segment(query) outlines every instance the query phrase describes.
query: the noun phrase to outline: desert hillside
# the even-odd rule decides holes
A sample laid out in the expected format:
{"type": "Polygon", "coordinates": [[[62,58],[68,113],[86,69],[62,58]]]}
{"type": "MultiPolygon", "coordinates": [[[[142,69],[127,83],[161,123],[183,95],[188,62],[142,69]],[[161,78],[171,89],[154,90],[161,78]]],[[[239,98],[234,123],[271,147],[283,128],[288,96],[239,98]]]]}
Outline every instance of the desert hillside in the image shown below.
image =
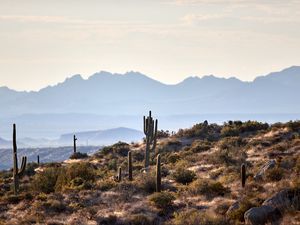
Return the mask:
{"type": "MultiPolygon", "coordinates": [[[[147,141],[129,144],[121,142],[106,147],[90,156],[76,152],[67,160],[62,163],[28,163],[22,175],[20,174],[18,193],[14,194],[13,171],[2,171],[0,175],[0,224],[39,224],[58,225],[63,224],[152,225],[157,224],[172,225],[190,225],[257,224],[300,224],[300,122],[279,123],[270,125],[252,121],[245,122],[229,121],[222,125],[212,124],[205,121],[187,129],[183,129],[171,134],[166,131],[156,131],[157,146],[150,146],[149,167],[145,170],[145,152],[147,141]]],[[[19,159],[23,156],[19,154],[19,159]]]]}

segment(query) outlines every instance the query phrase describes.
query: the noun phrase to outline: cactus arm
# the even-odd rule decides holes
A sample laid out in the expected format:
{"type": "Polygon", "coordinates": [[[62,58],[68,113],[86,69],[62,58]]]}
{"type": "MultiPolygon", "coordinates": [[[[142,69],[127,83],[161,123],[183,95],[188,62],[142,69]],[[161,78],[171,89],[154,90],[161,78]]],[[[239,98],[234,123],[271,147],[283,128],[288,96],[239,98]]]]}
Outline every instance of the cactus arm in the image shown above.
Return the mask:
{"type": "Polygon", "coordinates": [[[18,176],[23,176],[24,173],[26,168],[27,158],[28,157],[24,156],[22,158],[21,167],[19,171],[18,172],[18,176]]]}
{"type": "Polygon", "coordinates": [[[161,157],[159,153],[157,156],[156,171],[156,192],[160,192],[161,190],[161,157]]]}
{"type": "Polygon", "coordinates": [[[130,150],[128,153],[128,177],[129,181],[132,181],[133,180],[132,171],[132,154],[130,150]]]}
{"type": "Polygon", "coordinates": [[[241,166],[241,173],[242,187],[244,188],[245,187],[246,179],[246,166],[247,165],[243,164],[241,166]]]}
{"type": "Polygon", "coordinates": [[[144,130],[144,134],[147,135],[147,124],[145,116],[143,118],[144,130]]]}
{"type": "Polygon", "coordinates": [[[121,182],[122,178],[122,171],[121,167],[119,167],[118,172],[118,182],[121,182]]]}

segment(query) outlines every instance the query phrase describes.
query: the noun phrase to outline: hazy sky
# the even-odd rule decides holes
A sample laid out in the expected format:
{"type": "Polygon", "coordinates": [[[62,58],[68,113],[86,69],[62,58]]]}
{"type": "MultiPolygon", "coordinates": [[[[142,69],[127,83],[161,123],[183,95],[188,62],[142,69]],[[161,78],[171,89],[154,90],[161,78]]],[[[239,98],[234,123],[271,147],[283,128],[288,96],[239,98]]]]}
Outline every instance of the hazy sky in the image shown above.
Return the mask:
{"type": "Polygon", "coordinates": [[[47,85],[63,81],[66,77],[79,73],[86,77],[100,70],[104,70],[121,73],[132,70],[141,72],[166,83],[176,83],[188,76],[213,74],[226,77],[235,76],[243,80],[251,80],[256,76],[283,69],[292,65],[300,65],[300,1],[294,0],[189,0],[56,0],[0,0],[0,86],[7,86],[20,90],[35,90],[47,85]]]}

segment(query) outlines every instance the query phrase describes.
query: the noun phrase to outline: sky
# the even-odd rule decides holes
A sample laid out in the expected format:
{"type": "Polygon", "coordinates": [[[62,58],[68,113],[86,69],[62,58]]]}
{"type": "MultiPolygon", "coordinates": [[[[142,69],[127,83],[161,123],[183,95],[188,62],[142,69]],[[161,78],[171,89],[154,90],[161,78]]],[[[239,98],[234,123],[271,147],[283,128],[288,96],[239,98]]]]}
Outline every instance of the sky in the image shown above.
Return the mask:
{"type": "Polygon", "coordinates": [[[85,78],[101,70],[117,73],[124,73],[128,71],[139,71],[157,80],[170,84],[177,83],[189,76],[200,76],[213,74],[220,77],[230,77],[234,76],[242,80],[252,80],[257,76],[284,69],[293,65],[300,65],[300,1],[296,0],[190,0],[25,0],[0,0],[0,86],[6,86],[18,90],[37,90],[48,85],[55,84],[74,74],[81,74],[85,78]]]}

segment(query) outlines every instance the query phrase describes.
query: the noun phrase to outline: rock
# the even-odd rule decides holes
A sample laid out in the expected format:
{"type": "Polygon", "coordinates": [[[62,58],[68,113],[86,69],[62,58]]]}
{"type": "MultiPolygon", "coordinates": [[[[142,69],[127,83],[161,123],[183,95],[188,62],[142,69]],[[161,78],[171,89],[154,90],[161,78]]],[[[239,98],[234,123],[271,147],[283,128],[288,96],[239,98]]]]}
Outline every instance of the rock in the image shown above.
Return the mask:
{"type": "Polygon", "coordinates": [[[270,222],[273,225],[279,225],[280,223],[280,219],[282,216],[279,210],[270,206],[266,205],[263,205],[259,207],[254,207],[245,212],[244,216],[245,222],[245,224],[250,225],[263,225],[270,222]]]}
{"type": "Polygon", "coordinates": [[[288,209],[292,209],[290,208],[295,206],[292,204],[294,204],[298,202],[300,197],[298,192],[297,194],[296,191],[291,189],[286,189],[277,193],[264,201],[263,205],[266,205],[276,208],[282,212],[283,212],[288,209]]]}
{"type": "Polygon", "coordinates": [[[273,158],[272,160],[268,161],[259,171],[254,177],[255,180],[259,180],[262,179],[265,174],[267,170],[274,168],[276,164],[276,162],[273,158]]]}
{"type": "Polygon", "coordinates": [[[245,212],[244,217],[246,224],[251,225],[262,225],[271,222],[272,225],[280,224],[280,222],[284,212],[289,209],[298,207],[300,202],[300,190],[286,189],[277,193],[263,202],[262,206],[252,208],[245,212]]]}
{"type": "Polygon", "coordinates": [[[229,216],[233,211],[238,210],[240,206],[240,202],[238,201],[237,201],[233,203],[228,209],[226,213],[227,216],[229,216]]]}

